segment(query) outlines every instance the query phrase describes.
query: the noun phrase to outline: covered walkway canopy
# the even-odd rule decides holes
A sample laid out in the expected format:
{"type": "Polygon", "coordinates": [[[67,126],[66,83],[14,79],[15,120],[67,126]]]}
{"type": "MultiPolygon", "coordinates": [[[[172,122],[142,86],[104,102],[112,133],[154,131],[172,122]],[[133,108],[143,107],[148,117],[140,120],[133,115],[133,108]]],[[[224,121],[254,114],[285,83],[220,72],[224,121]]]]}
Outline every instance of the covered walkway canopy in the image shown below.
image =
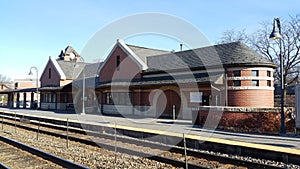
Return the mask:
{"type": "Polygon", "coordinates": [[[7,106],[7,107],[14,108],[14,107],[19,108],[20,106],[24,106],[22,107],[25,108],[27,107],[26,103],[27,99],[27,94],[30,93],[31,95],[30,99],[30,103],[31,103],[29,108],[33,108],[34,106],[33,102],[34,103],[35,102],[34,98],[34,93],[36,93],[39,88],[25,88],[23,89],[9,89],[1,91],[0,90],[0,94],[6,94],[8,95],[7,106]],[[20,94],[24,95],[23,96],[23,102],[21,105],[20,98],[20,94]],[[15,98],[15,94],[16,96],[16,101],[15,98]],[[16,105],[13,104],[16,102],[16,105]]]}

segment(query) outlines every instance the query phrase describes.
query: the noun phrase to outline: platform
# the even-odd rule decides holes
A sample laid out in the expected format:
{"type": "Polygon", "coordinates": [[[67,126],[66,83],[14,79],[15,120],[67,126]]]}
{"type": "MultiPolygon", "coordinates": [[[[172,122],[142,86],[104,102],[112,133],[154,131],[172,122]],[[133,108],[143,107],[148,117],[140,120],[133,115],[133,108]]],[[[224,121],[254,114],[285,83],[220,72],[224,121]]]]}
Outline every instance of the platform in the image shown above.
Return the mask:
{"type": "Polygon", "coordinates": [[[5,111],[14,112],[18,113],[31,115],[40,117],[40,116],[57,119],[64,120],[69,119],[78,122],[90,123],[102,125],[109,125],[113,126],[116,125],[118,129],[123,129],[137,131],[142,131],[148,133],[162,134],[180,137],[185,133],[185,137],[205,142],[206,141],[252,148],[262,149],[284,153],[287,153],[296,155],[300,155],[300,136],[283,136],[269,135],[246,133],[239,133],[224,131],[211,130],[199,128],[192,125],[192,121],[188,120],[178,120],[164,119],[142,118],[108,116],[104,116],[88,114],[80,115],[72,113],[65,113],[61,112],[47,111],[19,109],[12,109],[0,108],[1,112],[5,111]]]}

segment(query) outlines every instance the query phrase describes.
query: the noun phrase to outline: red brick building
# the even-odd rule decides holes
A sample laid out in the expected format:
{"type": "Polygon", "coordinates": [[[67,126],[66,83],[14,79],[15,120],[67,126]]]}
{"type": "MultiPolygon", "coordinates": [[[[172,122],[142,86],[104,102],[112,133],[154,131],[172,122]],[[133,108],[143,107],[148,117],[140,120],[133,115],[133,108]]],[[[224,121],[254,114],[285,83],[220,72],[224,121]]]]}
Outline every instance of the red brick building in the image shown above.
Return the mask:
{"type": "Polygon", "coordinates": [[[97,73],[99,80],[94,87],[99,105],[99,110],[103,113],[112,114],[119,113],[123,115],[139,115],[155,117],[166,117],[171,118],[175,115],[178,118],[191,119],[191,111],[193,107],[197,107],[205,105],[210,106],[262,107],[274,107],[274,102],[273,71],[277,66],[263,57],[241,42],[230,43],[177,52],[170,52],[125,44],[122,40],[118,40],[110,53],[100,67],[97,73]]]}
{"type": "Polygon", "coordinates": [[[41,93],[40,102],[40,108],[44,110],[52,109],[53,110],[67,110],[69,107],[72,111],[74,109],[73,105],[72,86],[72,82],[78,75],[84,66],[84,64],[80,58],[80,55],[69,45],[59,54],[58,59],[50,56],[48,61],[42,73],[40,78],[41,84],[41,88],[39,89],[41,93]]]}
{"type": "Polygon", "coordinates": [[[78,113],[83,111],[97,113],[158,117],[177,118],[192,119],[192,109],[201,106],[257,107],[266,108],[274,106],[274,84],[273,71],[277,66],[241,42],[223,44],[176,52],[165,51],[130,45],[118,40],[104,62],[92,64],[83,63],[78,53],[70,46],[61,52],[57,58],[50,57],[41,75],[40,104],[41,109],[51,109],[64,110],[75,108],[78,113]]]}

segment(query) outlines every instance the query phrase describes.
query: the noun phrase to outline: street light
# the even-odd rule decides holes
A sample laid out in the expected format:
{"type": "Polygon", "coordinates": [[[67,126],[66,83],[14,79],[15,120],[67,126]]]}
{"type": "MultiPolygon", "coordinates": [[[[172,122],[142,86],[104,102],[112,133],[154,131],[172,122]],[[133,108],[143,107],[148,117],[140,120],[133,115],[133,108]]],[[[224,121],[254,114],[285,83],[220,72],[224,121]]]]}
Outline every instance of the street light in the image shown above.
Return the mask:
{"type": "Polygon", "coordinates": [[[280,58],[280,71],[281,89],[281,123],[280,132],[282,135],[286,134],[285,125],[284,105],[284,85],[283,68],[283,63],[282,48],[282,42],[281,27],[279,18],[274,18],[273,24],[273,28],[272,32],[269,37],[270,40],[279,40],[279,44],[280,52],[279,54],[280,58]],[[276,23],[277,24],[278,32],[276,29],[276,23]]]}
{"type": "Polygon", "coordinates": [[[82,91],[83,89],[82,95],[83,99],[82,104],[82,111],[81,115],[84,115],[85,113],[85,100],[86,102],[85,89],[86,82],[85,75],[85,71],[84,73],[85,70],[84,69],[82,70],[83,74],[83,85],[82,89],[83,87],[82,91]]]}
{"type": "MultiPolygon", "coordinates": [[[[82,70],[83,79],[82,92],[82,113],[81,111],[80,115],[84,115],[86,114],[85,111],[85,104],[86,98],[85,94],[86,96],[85,91],[86,80],[85,77],[85,71],[84,73],[85,69],[84,71],[85,65],[82,70]]],[[[71,59],[73,60],[75,59],[74,69],[75,68],[78,66],[77,63],[77,62],[74,56],[72,57],[71,55],[71,59]]],[[[80,57],[83,63],[84,63],[84,59],[81,57],[80,57]]]]}
{"type": "Polygon", "coordinates": [[[38,109],[39,105],[38,89],[38,71],[37,67],[33,66],[30,68],[30,71],[28,75],[33,75],[32,70],[33,68],[36,72],[36,86],[37,100],[37,104],[36,109],[38,109]]]}

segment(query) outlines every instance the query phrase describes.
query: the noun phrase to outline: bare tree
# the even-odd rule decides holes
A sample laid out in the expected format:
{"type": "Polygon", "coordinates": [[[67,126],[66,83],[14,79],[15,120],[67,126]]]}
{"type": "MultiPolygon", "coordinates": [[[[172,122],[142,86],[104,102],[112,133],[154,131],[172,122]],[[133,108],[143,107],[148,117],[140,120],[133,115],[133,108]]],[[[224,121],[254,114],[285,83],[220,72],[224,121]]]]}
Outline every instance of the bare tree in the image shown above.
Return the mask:
{"type": "MultiPolygon", "coordinates": [[[[299,74],[300,66],[299,68],[300,58],[300,14],[294,16],[290,16],[289,20],[282,20],[281,22],[282,34],[281,32],[282,38],[281,40],[282,44],[282,54],[284,62],[283,63],[284,70],[283,71],[283,78],[285,86],[294,84],[298,83],[300,78],[299,74]]],[[[280,40],[269,40],[269,36],[272,30],[272,23],[271,19],[270,21],[261,23],[261,28],[254,33],[247,35],[244,30],[239,32],[232,30],[226,31],[224,32],[220,42],[223,43],[231,42],[239,40],[242,41],[274,63],[279,65],[280,59],[280,40]]],[[[275,82],[279,82],[280,76],[279,71],[275,71],[275,82]]]]}
{"type": "Polygon", "coordinates": [[[220,41],[218,42],[219,44],[231,42],[241,41],[245,43],[246,43],[248,42],[248,38],[245,32],[245,29],[244,29],[241,31],[236,31],[235,29],[231,29],[229,30],[228,30],[222,33],[222,36],[220,41]]]}
{"type": "Polygon", "coordinates": [[[0,83],[4,84],[12,82],[10,81],[12,80],[8,77],[4,75],[0,74],[0,83]]]}

